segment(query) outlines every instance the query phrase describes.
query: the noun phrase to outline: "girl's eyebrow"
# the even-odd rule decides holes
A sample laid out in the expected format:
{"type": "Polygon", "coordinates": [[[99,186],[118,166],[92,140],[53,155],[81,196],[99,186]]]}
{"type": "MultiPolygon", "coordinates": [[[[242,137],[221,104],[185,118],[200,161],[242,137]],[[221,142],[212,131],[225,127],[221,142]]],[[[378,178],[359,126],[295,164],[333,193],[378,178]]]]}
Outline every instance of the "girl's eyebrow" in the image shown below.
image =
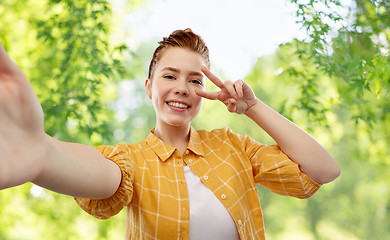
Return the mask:
{"type": "Polygon", "coordinates": [[[161,70],[162,71],[166,71],[166,70],[175,72],[180,73],[180,70],[178,68],[170,67],[166,67],[161,70]]]}
{"type": "MultiPolygon", "coordinates": [[[[164,68],[160,71],[165,71],[165,70],[174,72],[179,73],[181,72],[180,69],[172,67],[166,67],[164,68]]],[[[204,74],[202,72],[194,71],[189,71],[189,73],[187,74],[194,76],[204,77],[204,74]]]]}

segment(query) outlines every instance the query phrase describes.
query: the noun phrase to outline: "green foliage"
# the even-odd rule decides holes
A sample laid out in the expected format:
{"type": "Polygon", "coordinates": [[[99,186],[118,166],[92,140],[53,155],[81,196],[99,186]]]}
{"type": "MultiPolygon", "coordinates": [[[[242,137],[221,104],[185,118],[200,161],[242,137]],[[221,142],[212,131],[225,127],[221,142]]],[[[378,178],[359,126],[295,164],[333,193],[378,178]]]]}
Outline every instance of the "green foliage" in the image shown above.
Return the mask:
{"type": "MultiPolygon", "coordinates": [[[[374,112],[382,111],[381,107],[389,93],[390,83],[390,55],[389,51],[390,39],[390,5],[388,1],[357,0],[352,2],[352,6],[344,6],[337,0],[315,0],[305,1],[291,0],[295,7],[296,5],[298,21],[307,32],[309,37],[305,40],[309,46],[302,60],[315,62],[322,71],[333,78],[337,78],[339,82],[339,93],[342,101],[353,102],[350,106],[359,105],[359,110],[351,108],[353,118],[357,121],[361,120],[369,125],[378,120],[379,115],[374,112]],[[377,99],[372,99],[373,94],[377,99]],[[348,11],[342,9],[349,9],[348,11]]],[[[301,48],[297,50],[297,55],[302,56],[301,48]]],[[[315,97],[316,91],[307,95],[315,97]]]]}
{"type": "Polygon", "coordinates": [[[0,219],[1,223],[0,228],[0,240],[20,239],[24,239],[28,240],[35,239],[123,239],[125,224],[125,212],[108,220],[103,221],[95,219],[84,212],[78,207],[72,197],[61,195],[38,189],[31,184],[25,184],[25,185],[10,189],[2,190],[0,196],[0,219]]]}

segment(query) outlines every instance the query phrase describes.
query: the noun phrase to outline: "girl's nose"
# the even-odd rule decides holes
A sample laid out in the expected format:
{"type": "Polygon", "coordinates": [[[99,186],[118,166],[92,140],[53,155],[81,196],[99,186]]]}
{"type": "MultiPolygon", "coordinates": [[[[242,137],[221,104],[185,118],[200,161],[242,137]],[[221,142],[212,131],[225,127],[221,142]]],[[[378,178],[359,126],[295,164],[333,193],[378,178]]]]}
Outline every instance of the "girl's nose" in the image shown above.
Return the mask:
{"type": "Polygon", "coordinates": [[[189,93],[188,89],[177,89],[175,93],[177,94],[184,95],[188,95],[189,93]]]}
{"type": "Polygon", "coordinates": [[[175,90],[175,93],[178,94],[183,95],[185,96],[189,94],[188,86],[184,83],[180,83],[182,84],[178,84],[175,90]]]}

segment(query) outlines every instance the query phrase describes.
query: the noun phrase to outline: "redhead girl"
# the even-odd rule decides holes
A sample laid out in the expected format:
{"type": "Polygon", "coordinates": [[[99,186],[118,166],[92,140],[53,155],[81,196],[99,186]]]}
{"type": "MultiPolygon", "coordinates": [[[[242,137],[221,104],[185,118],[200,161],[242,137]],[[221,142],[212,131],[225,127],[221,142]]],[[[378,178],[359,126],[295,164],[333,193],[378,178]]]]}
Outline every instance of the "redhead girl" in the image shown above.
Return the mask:
{"type": "Polygon", "coordinates": [[[161,41],[153,56],[145,84],[146,93],[152,102],[156,115],[156,125],[145,140],[139,143],[92,147],[79,144],[59,141],[47,135],[43,127],[44,120],[41,106],[26,77],[7,55],[1,45],[0,52],[0,152],[0,189],[31,182],[48,189],[75,197],[77,204],[87,212],[100,219],[106,219],[118,213],[122,208],[127,207],[126,228],[126,239],[210,239],[214,240],[265,239],[263,220],[256,184],[260,184],[278,194],[304,198],[312,196],[322,184],[332,181],[340,175],[339,166],[324,148],[306,132],[269,107],[256,97],[249,85],[242,80],[223,82],[209,70],[210,65],[208,49],[201,38],[189,29],[175,31],[161,41]],[[276,145],[264,145],[248,137],[234,133],[228,128],[207,131],[194,129],[190,123],[199,113],[204,98],[223,102],[229,112],[247,115],[275,140],[276,145]],[[216,92],[206,92],[206,77],[220,89],[216,92]]]}

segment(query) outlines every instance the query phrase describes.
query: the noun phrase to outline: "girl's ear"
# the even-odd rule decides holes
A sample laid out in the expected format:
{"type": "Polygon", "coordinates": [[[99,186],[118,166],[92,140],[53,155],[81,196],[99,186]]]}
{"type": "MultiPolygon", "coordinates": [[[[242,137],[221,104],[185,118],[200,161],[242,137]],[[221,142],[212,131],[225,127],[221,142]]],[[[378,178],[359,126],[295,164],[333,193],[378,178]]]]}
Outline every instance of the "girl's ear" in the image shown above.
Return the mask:
{"type": "Polygon", "coordinates": [[[145,89],[149,99],[152,99],[152,95],[151,86],[152,88],[151,80],[147,79],[145,81],[145,89]]]}

